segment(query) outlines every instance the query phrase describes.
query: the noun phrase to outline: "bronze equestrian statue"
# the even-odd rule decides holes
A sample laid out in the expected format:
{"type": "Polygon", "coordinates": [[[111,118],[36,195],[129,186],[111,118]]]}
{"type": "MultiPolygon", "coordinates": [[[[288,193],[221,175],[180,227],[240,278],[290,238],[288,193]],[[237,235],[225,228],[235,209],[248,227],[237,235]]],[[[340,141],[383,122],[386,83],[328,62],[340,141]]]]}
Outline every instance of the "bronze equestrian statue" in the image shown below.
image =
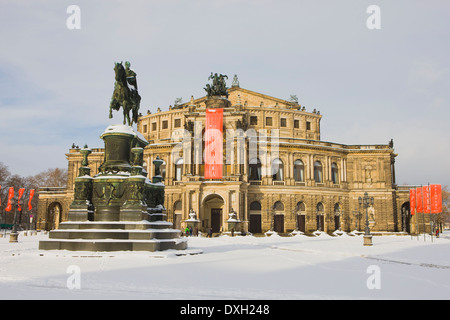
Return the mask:
{"type": "Polygon", "coordinates": [[[121,106],[123,109],[124,118],[123,122],[124,126],[127,122],[129,126],[138,121],[138,113],[140,106],[140,102],[141,98],[138,92],[137,88],[136,73],[130,68],[130,64],[127,60],[125,63],[125,69],[121,62],[116,64],[114,68],[115,72],[115,80],[114,91],[111,99],[110,106],[109,118],[113,118],[112,111],[113,110],[119,111],[121,106]],[[130,111],[133,113],[130,119],[130,111]]]}

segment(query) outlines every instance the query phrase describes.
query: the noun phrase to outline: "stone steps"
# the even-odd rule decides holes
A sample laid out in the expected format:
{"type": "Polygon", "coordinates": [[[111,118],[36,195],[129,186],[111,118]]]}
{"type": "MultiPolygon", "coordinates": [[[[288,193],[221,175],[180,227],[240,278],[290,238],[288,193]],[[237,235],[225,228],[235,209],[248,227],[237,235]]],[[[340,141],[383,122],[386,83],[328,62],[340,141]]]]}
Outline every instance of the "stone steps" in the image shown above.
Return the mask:
{"type": "Polygon", "coordinates": [[[134,230],[105,230],[101,229],[83,230],[73,230],[68,229],[64,230],[54,230],[49,232],[49,239],[105,239],[128,240],[140,240],[163,239],[171,239],[181,236],[181,231],[178,230],[168,229],[134,230]]]}
{"type": "Polygon", "coordinates": [[[157,229],[164,229],[172,227],[172,223],[165,221],[154,221],[152,222],[144,220],[137,222],[133,221],[127,222],[121,221],[117,222],[113,221],[87,221],[83,222],[75,221],[69,221],[60,223],[58,230],[62,230],[71,229],[69,230],[78,229],[105,229],[109,230],[113,229],[130,230],[136,230],[157,229]]]}
{"type": "Polygon", "coordinates": [[[97,240],[77,239],[73,240],[51,239],[40,241],[39,246],[39,250],[58,250],[81,251],[98,251],[102,252],[111,251],[150,251],[150,252],[167,250],[171,249],[178,250],[185,250],[187,247],[187,240],[180,238],[176,239],[164,239],[142,240],[119,240],[111,239],[97,240]]]}
{"type": "Polygon", "coordinates": [[[58,250],[81,251],[158,251],[172,249],[179,250],[183,250],[187,248],[187,239],[181,237],[181,230],[172,229],[172,223],[165,221],[144,221],[67,221],[60,224],[58,229],[50,231],[48,240],[40,240],[39,247],[40,250],[58,250]]]}

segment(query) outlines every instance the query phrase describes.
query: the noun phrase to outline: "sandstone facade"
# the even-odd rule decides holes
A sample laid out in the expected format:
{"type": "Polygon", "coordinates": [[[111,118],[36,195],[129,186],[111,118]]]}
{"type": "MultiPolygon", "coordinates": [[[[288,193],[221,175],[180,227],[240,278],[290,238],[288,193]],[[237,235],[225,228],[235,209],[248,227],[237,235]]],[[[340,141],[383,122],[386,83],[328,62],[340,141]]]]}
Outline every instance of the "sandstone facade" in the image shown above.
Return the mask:
{"type": "MultiPolygon", "coordinates": [[[[205,232],[210,228],[215,232],[230,232],[228,221],[230,212],[235,212],[240,223],[237,231],[260,233],[270,230],[285,233],[297,230],[308,233],[320,230],[324,232],[364,230],[365,215],[357,200],[367,192],[374,200],[374,205],[368,209],[371,231],[383,232],[414,231],[414,223],[410,224],[408,187],[397,186],[395,179],[395,153],[392,141],[377,145],[348,145],[320,140],[320,123],[322,116],[318,110],[307,110],[295,102],[279,99],[234,85],[229,90],[229,102],[224,109],[223,179],[204,179],[203,138],[207,97],[193,98],[187,103],[140,116],[136,127],[150,144],[144,149],[144,160],[149,177],[154,174],[153,161],[157,156],[166,163],[161,167],[165,185],[165,205],[169,221],[174,222],[174,228],[184,229],[190,212],[194,210],[199,221],[198,230],[205,232]]],[[[40,210],[38,216],[39,227],[49,229],[57,227],[58,222],[66,220],[69,206],[73,198],[73,183],[81,164],[82,156],[77,149],[70,149],[67,155],[69,172],[68,186],[64,191],[57,194],[48,188],[40,191],[40,210]],[[60,212],[55,216],[54,209],[57,205],[60,212]]],[[[93,149],[89,159],[90,172],[96,173],[103,160],[103,149],[93,149]]]]}

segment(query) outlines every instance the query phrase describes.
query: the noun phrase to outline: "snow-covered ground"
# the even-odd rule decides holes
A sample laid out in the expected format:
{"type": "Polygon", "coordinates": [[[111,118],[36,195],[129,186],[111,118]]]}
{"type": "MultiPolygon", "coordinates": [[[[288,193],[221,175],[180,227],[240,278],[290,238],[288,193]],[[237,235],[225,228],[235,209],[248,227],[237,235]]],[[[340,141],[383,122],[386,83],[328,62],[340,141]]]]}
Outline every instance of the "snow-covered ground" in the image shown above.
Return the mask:
{"type": "Polygon", "coordinates": [[[9,237],[0,239],[0,299],[95,299],[222,300],[247,299],[268,300],[311,299],[450,299],[450,233],[445,233],[439,238],[402,236],[373,236],[373,247],[363,247],[363,237],[345,235],[332,237],[325,234],[315,237],[300,236],[282,237],[275,235],[268,237],[235,237],[223,236],[210,239],[193,237],[189,238],[188,255],[177,255],[177,250],[153,253],[133,252],[96,253],[61,251],[38,251],[38,241],[48,235],[19,236],[19,243],[9,243],[9,237]]]}

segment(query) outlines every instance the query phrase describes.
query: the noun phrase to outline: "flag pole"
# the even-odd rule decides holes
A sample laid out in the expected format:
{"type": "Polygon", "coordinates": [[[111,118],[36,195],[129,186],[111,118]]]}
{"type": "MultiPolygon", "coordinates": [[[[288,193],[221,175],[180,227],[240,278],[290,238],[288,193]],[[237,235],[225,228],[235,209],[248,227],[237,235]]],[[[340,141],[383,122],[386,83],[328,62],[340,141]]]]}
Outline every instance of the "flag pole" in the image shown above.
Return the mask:
{"type": "Polygon", "coordinates": [[[428,194],[429,192],[428,199],[430,211],[429,214],[430,212],[430,223],[429,221],[430,225],[430,230],[431,240],[433,243],[433,232],[432,227],[433,223],[432,222],[431,205],[431,189],[429,181],[428,184],[428,194]]]}
{"type": "Polygon", "coordinates": [[[421,186],[421,195],[422,207],[423,223],[424,242],[426,241],[425,234],[426,233],[425,228],[425,211],[423,197],[424,199],[423,186],[422,184],[421,186]]]}
{"type": "Polygon", "coordinates": [[[415,196],[415,209],[416,219],[417,235],[417,241],[419,241],[420,232],[419,231],[419,214],[417,210],[417,185],[415,188],[416,195],[415,196]]]}

